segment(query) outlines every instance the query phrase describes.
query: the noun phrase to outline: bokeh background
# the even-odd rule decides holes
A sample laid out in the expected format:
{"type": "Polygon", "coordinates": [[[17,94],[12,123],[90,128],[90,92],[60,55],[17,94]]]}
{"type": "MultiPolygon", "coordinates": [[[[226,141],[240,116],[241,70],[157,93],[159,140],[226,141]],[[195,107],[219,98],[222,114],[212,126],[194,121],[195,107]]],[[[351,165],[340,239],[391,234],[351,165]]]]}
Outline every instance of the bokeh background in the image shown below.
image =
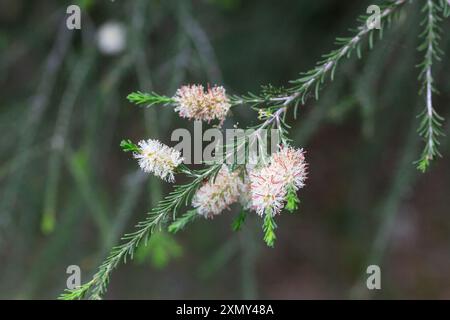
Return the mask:
{"type": "MultiPolygon", "coordinates": [[[[116,0],[50,1],[0,0],[0,297],[9,299],[56,298],[65,287],[67,265],[80,265],[83,283],[89,279],[109,250],[170,189],[170,185],[140,173],[134,160],[119,149],[120,139],[158,138],[169,144],[171,131],[182,126],[192,130],[192,123],[181,119],[168,108],[142,109],[131,105],[124,97],[133,90],[154,91],[171,96],[180,85],[190,83],[223,84],[230,93],[258,92],[261,84],[286,85],[302,71],[310,70],[322,54],[332,50],[335,37],[348,35],[348,28],[357,26],[356,17],[377,1],[301,0],[281,1],[259,0],[116,0]],[[82,7],[82,30],[70,31],[65,28],[66,7],[74,2],[82,7]],[[114,55],[97,45],[101,29],[117,47],[114,55]],[[115,40],[123,30],[124,49],[115,40]]],[[[276,299],[351,298],[450,298],[450,137],[443,137],[441,148],[444,158],[437,161],[426,175],[418,172],[413,163],[419,156],[422,145],[416,130],[424,98],[418,95],[417,64],[423,56],[417,52],[421,1],[413,1],[371,51],[364,50],[363,59],[351,58],[340,65],[334,83],[327,84],[319,101],[311,100],[301,108],[298,120],[291,119],[293,144],[306,148],[310,171],[307,187],[300,192],[301,204],[298,214],[279,216],[275,250],[264,247],[260,219],[252,215],[241,232],[233,233],[230,228],[236,209],[210,221],[198,221],[176,237],[163,232],[156,234],[148,247],[139,248],[136,258],[114,272],[106,298],[180,298],[272,298],[276,299]],[[372,263],[382,266],[382,291],[366,290],[366,267],[372,263]]],[[[443,61],[435,66],[436,84],[441,93],[436,99],[437,110],[449,119],[450,64],[446,58],[450,52],[449,19],[441,43],[445,53],[443,61]]],[[[255,113],[243,107],[235,109],[226,126],[255,124],[255,113]]]]}

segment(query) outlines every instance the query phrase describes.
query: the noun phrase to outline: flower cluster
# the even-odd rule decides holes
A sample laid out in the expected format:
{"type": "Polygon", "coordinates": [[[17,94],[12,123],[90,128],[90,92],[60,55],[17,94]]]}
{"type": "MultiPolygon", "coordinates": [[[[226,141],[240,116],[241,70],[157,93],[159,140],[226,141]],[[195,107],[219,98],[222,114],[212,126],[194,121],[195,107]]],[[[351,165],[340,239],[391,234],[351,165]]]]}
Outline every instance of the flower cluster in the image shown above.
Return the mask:
{"type": "MultiPolygon", "coordinates": [[[[213,218],[229,208],[233,203],[239,203],[242,207],[242,211],[232,224],[234,230],[239,230],[248,212],[254,211],[263,218],[264,241],[272,248],[276,239],[275,230],[277,228],[274,217],[283,210],[294,212],[298,207],[299,200],[296,192],[305,185],[307,167],[303,150],[294,148],[288,145],[280,145],[277,152],[270,156],[253,152],[248,153],[246,165],[232,168],[224,164],[215,165],[206,171],[195,171],[183,166],[175,170],[183,161],[181,153],[155,140],[140,141],[137,146],[129,140],[124,140],[121,144],[124,151],[131,151],[142,169],[146,172],[151,172],[167,181],[173,182],[175,171],[182,172],[196,178],[193,182],[187,185],[178,186],[163,203],[164,210],[173,210],[172,203],[176,202],[178,207],[190,200],[193,208],[175,221],[169,227],[170,232],[176,232],[198,217],[213,218]]],[[[232,103],[227,96],[223,87],[218,86],[208,87],[206,91],[202,85],[187,85],[178,89],[175,96],[171,98],[154,94],[146,94],[138,92],[128,96],[130,101],[139,104],[146,104],[150,106],[154,104],[172,104],[181,117],[209,122],[215,120],[224,121],[232,103]]],[[[277,109],[276,114],[268,110],[259,111],[259,119],[265,121],[259,128],[264,128],[275,120],[280,121],[279,116],[284,109],[277,109]]]]}
{"type": "Polygon", "coordinates": [[[143,171],[152,173],[166,181],[173,182],[174,180],[174,171],[183,161],[183,159],[180,152],[163,144],[156,140],[149,139],[147,140],[143,140],[138,143],[138,149],[133,154],[138,161],[139,165],[143,171]]]}
{"type": "Polygon", "coordinates": [[[239,171],[232,171],[225,165],[222,166],[216,178],[205,183],[195,194],[192,201],[192,206],[197,209],[197,213],[205,217],[212,217],[219,214],[226,209],[232,204],[239,201],[244,209],[256,211],[261,216],[269,212],[273,215],[278,214],[284,207],[288,208],[287,204],[291,197],[296,197],[296,191],[304,186],[307,166],[303,149],[298,149],[288,146],[281,146],[278,152],[272,155],[269,164],[258,168],[251,166],[247,166],[248,175],[241,177],[239,171]]]}
{"type": "Polygon", "coordinates": [[[197,120],[209,122],[212,120],[217,119],[223,122],[231,106],[230,102],[225,92],[225,89],[221,86],[216,86],[209,88],[205,91],[203,85],[189,85],[180,87],[173,98],[176,104],[175,111],[177,111],[181,117],[197,120]]]}
{"type": "Polygon", "coordinates": [[[197,213],[206,217],[212,217],[219,214],[226,209],[232,204],[238,201],[239,197],[242,192],[244,185],[238,171],[231,172],[226,165],[223,164],[215,179],[210,180],[198,189],[193,198],[192,205],[197,211],[197,213]]]}
{"type": "Polygon", "coordinates": [[[261,168],[257,169],[250,173],[250,188],[252,208],[261,216],[268,212],[274,215],[278,214],[285,205],[286,198],[290,190],[296,191],[304,186],[306,175],[307,163],[306,165],[303,149],[297,149],[287,146],[282,146],[279,151],[272,156],[270,164],[261,168]]]}

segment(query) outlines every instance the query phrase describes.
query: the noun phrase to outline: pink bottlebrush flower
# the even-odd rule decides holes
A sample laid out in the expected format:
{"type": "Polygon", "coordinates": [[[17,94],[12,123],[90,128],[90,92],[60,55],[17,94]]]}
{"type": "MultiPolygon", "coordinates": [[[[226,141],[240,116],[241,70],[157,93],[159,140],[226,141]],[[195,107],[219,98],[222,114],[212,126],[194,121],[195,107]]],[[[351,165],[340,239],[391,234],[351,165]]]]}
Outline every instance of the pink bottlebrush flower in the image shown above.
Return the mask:
{"type": "Polygon", "coordinates": [[[289,188],[296,190],[303,187],[306,177],[306,170],[307,166],[304,155],[303,149],[297,149],[287,146],[281,146],[279,151],[271,157],[270,164],[259,169],[253,170],[250,174],[250,179],[251,207],[261,216],[269,211],[273,215],[278,214],[284,207],[287,193],[289,188]]]}
{"type": "Polygon", "coordinates": [[[189,119],[209,122],[212,120],[216,119],[223,122],[231,106],[231,105],[223,87],[221,86],[215,86],[205,91],[203,85],[187,85],[178,89],[174,97],[176,104],[175,111],[178,111],[180,116],[189,119]]]}
{"type": "Polygon", "coordinates": [[[237,201],[243,187],[243,183],[238,171],[231,172],[227,166],[223,165],[216,177],[214,181],[209,181],[199,188],[195,194],[192,201],[192,206],[197,209],[198,214],[202,215],[205,217],[212,217],[219,214],[224,210],[237,201]]]}
{"type": "Polygon", "coordinates": [[[254,171],[250,175],[251,185],[250,189],[251,193],[251,208],[255,210],[259,215],[263,216],[267,210],[271,211],[272,215],[279,213],[284,206],[284,200],[286,195],[286,191],[284,187],[283,181],[279,178],[278,174],[270,164],[269,166],[263,167],[254,171]]]}
{"type": "Polygon", "coordinates": [[[279,178],[285,186],[292,186],[296,190],[304,187],[307,176],[307,163],[306,163],[303,149],[296,149],[292,147],[288,146],[281,146],[279,151],[272,156],[271,163],[273,170],[277,172],[279,178]]]}

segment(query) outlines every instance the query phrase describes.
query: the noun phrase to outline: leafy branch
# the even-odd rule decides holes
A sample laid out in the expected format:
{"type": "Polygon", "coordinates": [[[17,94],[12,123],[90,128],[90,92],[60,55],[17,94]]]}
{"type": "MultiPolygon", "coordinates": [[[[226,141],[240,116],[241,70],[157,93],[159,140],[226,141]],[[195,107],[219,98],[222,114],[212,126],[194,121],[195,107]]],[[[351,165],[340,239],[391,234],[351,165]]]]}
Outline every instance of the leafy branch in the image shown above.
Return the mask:
{"type": "Polygon", "coordinates": [[[438,138],[443,134],[440,128],[444,120],[435,110],[433,104],[433,93],[437,91],[434,87],[434,81],[432,73],[433,64],[435,60],[439,60],[442,53],[438,46],[441,31],[438,25],[442,18],[438,14],[438,7],[434,0],[427,0],[422,10],[425,14],[425,18],[422,22],[424,29],[420,37],[424,39],[423,43],[418,47],[418,51],[425,52],[424,61],[417,66],[422,69],[418,78],[422,81],[422,86],[421,93],[425,93],[425,110],[420,114],[421,120],[419,128],[419,134],[425,139],[425,146],[420,159],[417,162],[417,167],[420,171],[425,172],[434,158],[441,155],[438,149],[439,143],[438,138]]]}
{"type": "Polygon", "coordinates": [[[439,8],[444,16],[445,17],[449,17],[450,15],[450,0],[439,0],[439,8]]]}
{"type": "Polygon", "coordinates": [[[146,244],[150,235],[165,222],[170,214],[176,214],[180,207],[188,204],[192,196],[204,180],[215,176],[220,169],[222,165],[215,165],[203,170],[195,171],[191,171],[190,175],[195,177],[191,183],[176,186],[172,192],[164,199],[148,214],[147,218],[136,225],[136,231],[125,235],[122,239],[124,243],[112,249],[112,250],[97,272],[90,281],[76,289],[70,290],[66,290],[60,297],[60,299],[69,300],[82,299],[88,296],[92,299],[96,299],[100,298],[105,294],[110,278],[111,273],[122,260],[125,264],[128,257],[132,259],[136,249],[143,240],[146,244]]]}
{"type": "Polygon", "coordinates": [[[127,99],[132,103],[138,105],[146,105],[146,107],[149,107],[154,105],[159,104],[167,105],[171,103],[174,103],[176,101],[174,99],[166,96],[159,95],[153,92],[151,93],[144,93],[139,91],[131,93],[127,97],[127,99]]]}
{"type": "MultiPolygon", "coordinates": [[[[302,73],[300,78],[290,81],[292,86],[286,89],[282,87],[278,88],[271,85],[263,86],[261,92],[257,94],[250,92],[244,95],[233,95],[229,97],[232,106],[245,105],[249,105],[253,108],[257,109],[263,106],[269,109],[275,108],[286,107],[295,102],[296,110],[300,103],[304,104],[307,98],[311,96],[312,89],[314,89],[314,95],[317,100],[322,85],[325,81],[328,74],[333,82],[336,67],[343,57],[349,58],[355,49],[358,57],[361,57],[362,41],[368,36],[369,48],[372,49],[376,32],[382,37],[384,28],[391,22],[392,18],[399,8],[405,4],[408,0],[394,0],[383,6],[380,15],[380,30],[368,26],[367,23],[369,16],[364,14],[357,19],[363,23],[358,27],[350,31],[356,32],[354,36],[348,37],[337,38],[336,43],[340,47],[327,54],[323,55],[323,57],[312,70],[302,73]]],[[[168,97],[159,95],[155,93],[143,93],[138,91],[130,94],[127,98],[131,102],[138,105],[143,104],[150,106],[157,104],[162,104],[166,105],[175,103],[175,99],[168,97]]]]}
{"type": "Polygon", "coordinates": [[[300,200],[298,198],[297,193],[293,186],[289,186],[287,191],[286,200],[286,204],[285,209],[288,211],[292,213],[296,211],[298,209],[298,205],[300,202],[300,200]]]}
{"type": "Polygon", "coordinates": [[[284,91],[289,94],[282,95],[283,89],[274,94],[265,94],[257,95],[252,93],[242,96],[233,96],[232,101],[233,105],[244,104],[248,104],[254,107],[263,104],[274,103],[278,105],[287,106],[295,102],[296,110],[300,103],[304,104],[307,98],[311,96],[312,90],[316,99],[319,99],[319,90],[329,74],[332,82],[334,79],[335,71],[342,58],[349,58],[355,50],[359,59],[361,56],[362,40],[368,37],[369,49],[373,49],[374,37],[377,30],[381,39],[384,28],[391,22],[392,18],[399,8],[405,4],[408,0],[397,0],[383,6],[380,16],[380,31],[375,28],[370,28],[367,24],[369,16],[365,15],[360,16],[358,20],[364,23],[354,30],[355,36],[349,37],[337,38],[336,43],[340,47],[327,54],[323,55],[323,59],[317,63],[316,67],[306,72],[302,73],[300,78],[289,82],[294,86],[284,91]]]}
{"type": "Polygon", "coordinates": [[[184,229],[187,225],[195,220],[199,216],[196,210],[194,209],[195,210],[190,210],[186,212],[186,213],[169,225],[168,230],[168,231],[172,233],[176,233],[184,229]]]}
{"type": "Polygon", "coordinates": [[[276,222],[275,224],[274,218],[270,210],[269,210],[265,213],[264,220],[263,228],[264,234],[264,240],[269,247],[274,247],[274,245],[276,238],[275,230],[277,227],[276,222]]]}
{"type": "Polygon", "coordinates": [[[140,151],[139,147],[130,140],[129,139],[127,140],[122,140],[120,144],[120,146],[124,152],[138,152],[140,151]]]}
{"type": "Polygon", "coordinates": [[[232,227],[233,231],[237,231],[241,230],[242,227],[247,217],[247,212],[244,210],[242,210],[235,219],[232,224],[232,227]]]}

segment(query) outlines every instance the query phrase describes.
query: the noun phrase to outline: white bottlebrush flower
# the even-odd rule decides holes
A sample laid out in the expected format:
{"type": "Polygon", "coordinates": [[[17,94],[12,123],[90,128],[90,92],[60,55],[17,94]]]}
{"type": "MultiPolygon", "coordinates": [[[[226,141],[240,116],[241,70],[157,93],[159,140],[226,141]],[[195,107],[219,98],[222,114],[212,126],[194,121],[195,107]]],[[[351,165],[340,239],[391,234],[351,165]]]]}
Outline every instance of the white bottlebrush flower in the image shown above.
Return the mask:
{"type": "Polygon", "coordinates": [[[150,140],[143,140],[138,143],[139,151],[134,153],[134,157],[138,160],[139,165],[144,172],[152,173],[166,181],[173,182],[174,180],[174,171],[183,161],[183,159],[180,152],[163,144],[156,140],[148,139],[150,140]]]}
{"type": "Polygon", "coordinates": [[[209,181],[199,188],[195,194],[192,201],[192,206],[197,209],[198,214],[202,215],[205,217],[211,217],[218,215],[232,204],[238,201],[241,190],[242,191],[243,183],[238,171],[231,172],[227,166],[223,164],[214,181],[209,181]]]}
{"type": "Polygon", "coordinates": [[[282,146],[279,151],[271,157],[270,164],[261,168],[253,170],[250,174],[251,207],[260,215],[264,215],[269,210],[274,215],[279,213],[284,206],[289,186],[297,190],[303,187],[306,177],[306,170],[307,166],[304,155],[303,149],[297,149],[287,146],[282,146]]]}
{"type": "Polygon", "coordinates": [[[212,120],[216,119],[223,122],[231,106],[231,105],[223,87],[221,86],[216,86],[209,88],[205,91],[203,85],[189,85],[187,86],[183,86],[178,89],[174,97],[176,104],[175,111],[177,111],[181,117],[188,118],[192,120],[196,120],[209,122],[212,120]]]}
{"type": "Polygon", "coordinates": [[[121,23],[115,22],[107,22],[100,27],[97,36],[97,41],[99,49],[103,54],[110,55],[114,55],[119,53],[123,51],[125,47],[126,41],[126,36],[125,27],[121,23]]]}

